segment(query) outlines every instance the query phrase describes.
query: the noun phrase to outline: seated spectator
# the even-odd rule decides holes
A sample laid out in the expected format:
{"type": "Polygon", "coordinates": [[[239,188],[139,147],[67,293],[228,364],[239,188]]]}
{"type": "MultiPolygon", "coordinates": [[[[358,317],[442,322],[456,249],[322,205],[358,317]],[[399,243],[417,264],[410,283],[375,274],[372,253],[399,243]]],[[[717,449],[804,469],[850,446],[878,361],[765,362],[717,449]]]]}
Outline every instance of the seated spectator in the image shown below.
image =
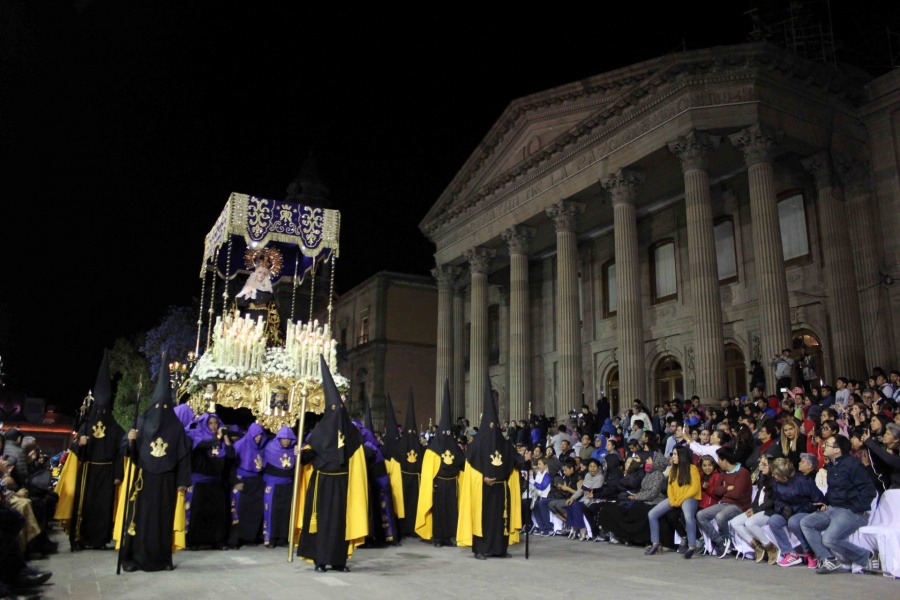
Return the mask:
{"type": "Polygon", "coordinates": [[[846,437],[839,435],[826,442],[825,449],[828,490],[823,503],[817,504],[818,510],[802,519],[800,524],[804,535],[818,558],[817,574],[824,574],[836,571],[844,564],[849,564],[854,571],[880,571],[880,564],[873,552],[860,547],[849,541],[849,537],[868,522],[871,504],[876,496],[876,490],[861,463],[850,455],[851,443],[846,437]]]}
{"type": "Polygon", "coordinates": [[[664,472],[669,462],[659,452],[645,462],[646,475],[642,480],[640,489],[627,495],[625,500],[614,503],[603,503],[596,511],[592,510],[592,525],[614,544],[625,543],[629,545],[646,544],[650,539],[649,522],[647,516],[652,508],[665,498],[666,480],[664,472]]]}
{"type": "Polygon", "coordinates": [[[607,445],[607,438],[602,434],[595,434],[593,442],[593,447],[589,447],[590,453],[586,460],[597,460],[604,471],[606,468],[606,457],[609,452],[607,445]]]}
{"type": "Polygon", "coordinates": [[[776,457],[783,457],[789,459],[797,470],[799,466],[800,454],[806,451],[806,436],[801,433],[798,422],[794,419],[787,419],[782,424],[780,441],[777,445],[776,457]]]}
{"type": "Polygon", "coordinates": [[[876,438],[866,433],[863,434],[860,440],[868,451],[874,456],[872,463],[879,480],[883,482],[886,489],[900,489],[900,425],[893,423],[886,424],[880,445],[876,438]]]}
{"type": "Polygon", "coordinates": [[[616,438],[608,438],[606,443],[607,449],[607,453],[605,457],[604,483],[600,491],[600,498],[606,500],[611,500],[616,498],[619,492],[618,484],[624,478],[621,458],[616,449],[616,438]]]}
{"type": "Polygon", "coordinates": [[[714,495],[717,483],[721,475],[717,460],[713,456],[705,455],[699,460],[699,470],[701,478],[701,499],[699,505],[699,509],[705,509],[719,502],[719,497],[714,495]]]}
{"type": "Polygon", "coordinates": [[[578,490],[567,501],[568,505],[566,513],[566,520],[570,528],[569,538],[585,542],[590,541],[585,524],[585,507],[593,503],[595,491],[598,495],[603,483],[603,475],[598,461],[590,460],[587,467],[587,472],[578,483],[578,490]]]}
{"type": "Polygon", "coordinates": [[[554,535],[554,529],[550,521],[548,505],[550,498],[552,479],[547,470],[546,458],[539,458],[529,478],[530,490],[532,500],[532,517],[536,534],[544,536],[554,535]]]}
{"type": "Polygon", "coordinates": [[[789,567],[805,563],[811,568],[817,567],[817,561],[800,526],[802,519],[815,510],[815,505],[823,500],[822,493],[812,480],[795,470],[792,463],[784,458],[775,459],[772,471],[774,482],[775,502],[774,513],[769,520],[768,525],[781,556],[777,563],[780,567],[789,567]],[[788,532],[793,533],[800,542],[801,548],[798,553],[790,541],[788,532]]]}
{"type": "Polygon", "coordinates": [[[776,423],[772,420],[767,420],[761,424],[759,428],[758,439],[760,443],[759,450],[759,455],[767,455],[771,457],[774,452],[774,445],[776,444],[779,435],[776,423]]]}
{"type": "MultiPolygon", "coordinates": [[[[580,486],[578,477],[575,471],[575,463],[571,460],[566,460],[562,466],[562,474],[553,478],[551,498],[547,506],[550,512],[554,513],[560,518],[566,520],[566,509],[569,504],[568,500],[573,496],[580,486]]],[[[564,533],[568,534],[571,524],[568,522],[564,533]]]]}
{"type": "Polygon", "coordinates": [[[762,456],[759,460],[758,470],[753,474],[751,481],[758,489],[749,509],[731,520],[730,525],[736,534],[754,549],[754,556],[755,562],[760,563],[766,559],[768,553],[770,558],[770,564],[775,562],[777,552],[767,552],[767,547],[775,549],[764,529],[774,511],[774,502],[773,481],[770,475],[768,457],[762,456]]]}
{"type": "Polygon", "coordinates": [[[578,455],[585,464],[590,460],[595,449],[592,442],[591,436],[587,435],[582,435],[580,443],[580,448],[578,451],[578,455]]]}
{"type": "Polygon", "coordinates": [[[802,453],[799,462],[799,472],[811,480],[815,483],[818,470],[818,460],[815,454],[808,453],[802,453]]]}
{"type": "Polygon", "coordinates": [[[734,449],[723,447],[717,451],[719,466],[723,472],[712,493],[721,498],[719,503],[697,512],[698,527],[712,544],[714,554],[723,559],[731,549],[731,541],[728,532],[728,522],[750,507],[752,492],[750,474],[735,458],[734,449]],[[713,527],[713,520],[718,527],[713,527]]]}
{"type": "Polygon", "coordinates": [[[683,553],[684,559],[690,559],[696,551],[696,527],[695,516],[699,503],[701,492],[699,471],[691,460],[689,450],[684,446],[677,446],[674,450],[670,459],[671,467],[668,478],[667,491],[667,497],[652,508],[648,514],[648,522],[650,530],[651,544],[645,551],[645,555],[652,555],[657,553],[661,546],[659,519],[674,508],[681,508],[684,516],[687,540],[687,546],[683,553]]]}
{"type": "Polygon", "coordinates": [[[561,447],[562,449],[559,456],[560,461],[563,462],[569,459],[574,459],[576,455],[574,448],[571,446],[571,442],[567,439],[561,440],[561,447]]]}

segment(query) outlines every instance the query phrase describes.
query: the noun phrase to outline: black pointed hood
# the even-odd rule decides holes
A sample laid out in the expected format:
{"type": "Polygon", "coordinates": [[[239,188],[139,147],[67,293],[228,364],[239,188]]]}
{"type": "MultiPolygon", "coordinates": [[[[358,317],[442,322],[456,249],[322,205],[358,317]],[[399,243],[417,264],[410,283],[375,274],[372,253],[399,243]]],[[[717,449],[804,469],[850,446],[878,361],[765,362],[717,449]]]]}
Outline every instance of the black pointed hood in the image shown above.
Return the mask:
{"type": "Polygon", "coordinates": [[[479,429],[472,443],[468,446],[466,454],[468,462],[485,477],[493,477],[504,481],[520,459],[515,448],[502,432],[495,405],[489,377],[486,373],[483,388],[483,412],[479,429]]]}
{"type": "Polygon", "coordinates": [[[385,409],[385,433],[383,438],[385,450],[385,456],[389,458],[393,458],[393,453],[397,442],[399,438],[399,430],[395,413],[389,393],[386,398],[385,409]]]}
{"type": "Polygon", "coordinates": [[[149,472],[157,474],[167,472],[175,468],[178,461],[190,452],[191,443],[181,422],[174,411],[175,404],[170,385],[170,376],[166,353],[163,354],[156,385],[150,404],[139,419],[138,428],[138,465],[149,472]]]}
{"type": "Polygon", "coordinates": [[[414,409],[415,409],[415,402],[412,388],[410,386],[408,394],[407,410],[404,430],[404,434],[411,432],[417,433],[418,429],[416,421],[414,409]]]}
{"type": "Polygon", "coordinates": [[[112,408],[111,380],[109,374],[109,359],[108,352],[105,348],[92,393],[93,401],[87,419],[79,429],[79,436],[86,436],[91,439],[88,446],[78,448],[79,460],[97,462],[111,462],[118,457],[120,450],[120,445],[125,433],[113,417],[112,408]]]}
{"type": "Polygon", "coordinates": [[[463,467],[465,460],[465,455],[453,435],[450,405],[451,400],[450,395],[449,379],[445,381],[439,430],[429,441],[428,449],[436,453],[441,460],[441,466],[438,473],[439,477],[446,478],[455,477],[463,467]]]}
{"type": "Polygon", "coordinates": [[[396,444],[393,456],[396,461],[401,465],[401,471],[409,473],[418,473],[421,471],[422,459],[424,448],[419,439],[418,429],[415,422],[414,405],[414,399],[411,387],[408,396],[408,402],[406,420],[406,425],[402,434],[396,444]]]}
{"type": "Polygon", "coordinates": [[[353,424],[339,393],[324,357],[320,355],[320,366],[322,374],[322,382],[325,399],[325,407],[323,415],[306,441],[315,453],[313,465],[317,470],[325,472],[335,472],[348,467],[351,458],[362,444],[362,437],[357,427],[353,424]]]}
{"type": "Polygon", "coordinates": [[[373,423],[371,408],[370,404],[366,400],[365,414],[364,421],[364,425],[369,431],[373,432],[375,431],[373,423]]]}

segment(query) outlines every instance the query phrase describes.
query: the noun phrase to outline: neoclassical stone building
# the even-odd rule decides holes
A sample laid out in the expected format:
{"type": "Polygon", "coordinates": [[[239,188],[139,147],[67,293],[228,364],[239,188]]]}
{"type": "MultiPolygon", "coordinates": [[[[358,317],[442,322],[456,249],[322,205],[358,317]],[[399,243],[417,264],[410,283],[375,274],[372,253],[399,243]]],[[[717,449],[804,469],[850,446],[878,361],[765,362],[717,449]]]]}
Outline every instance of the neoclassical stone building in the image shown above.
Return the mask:
{"type": "Polygon", "coordinates": [[[436,391],[449,377],[457,413],[476,420],[481,411],[483,376],[489,374],[504,417],[523,418],[529,409],[556,416],[605,394],[626,403],[637,397],[652,405],[669,397],[699,395],[704,402],[747,391],[747,365],[753,357],[767,364],[782,348],[807,349],[817,359],[819,377],[832,382],[838,375],[863,376],[874,364],[888,368],[898,364],[900,286],[890,285],[900,262],[900,181],[898,177],[900,71],[875,79],[863,73],[807,61],[769,43],[754,43],[668,55],[512,101],[419,225],[436,247],[433,272],[439,286],[436,391]]]}

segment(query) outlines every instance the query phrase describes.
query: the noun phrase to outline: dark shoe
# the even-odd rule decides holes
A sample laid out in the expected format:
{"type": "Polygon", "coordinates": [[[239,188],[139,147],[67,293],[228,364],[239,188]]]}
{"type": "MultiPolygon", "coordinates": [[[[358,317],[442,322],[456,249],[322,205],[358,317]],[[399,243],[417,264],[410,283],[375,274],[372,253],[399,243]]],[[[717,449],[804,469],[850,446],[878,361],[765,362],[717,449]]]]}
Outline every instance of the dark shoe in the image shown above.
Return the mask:
{"type": "Polygon", "coordinates": [[[14,588],[27,588],[36,587],[43,584],[52,577],[52,573],[39,571],[28,567],[25,567],[14,580],[12,584],[14,588]]]}
{"type": "Polygon", "coordinates": [[[683,554],[684,559],[689,559],[693,556],[696,551],[696,548],[692,547],[687,547],[683,554]]]}
{"type": "Polygon", "coordinates": [[[688,546],[686,541],[682,541],[679,545],[676,550],[676,553],[680,553],[678,554],[684,553],[688,546]]]}
{"type": "Polygon", "coordinates": [[[659,543],[655,543],[650,546],[644,552],[645,556],[649,556],[654,555],[658,553],[661,545],[659,543]]]}
{"type": "Polygon", "coordinates": [[[831,573],[840,569],[842,562],[835,558],[827,558],[819,560],[818,566],[815,572],[818,574],[826,574],[831,573]]]}
{"type": "Polygon", "coordinates": [[[348,566],[344,565],[333,565],[331,570],[334,571],[348,573],[350,572],[350,568],[348,566]]]}
{"type": "Polygon", "coordinates": [[[137,571],[137,565],[134,563],[130,561],[124,562],[123,560],[122,566],[122,570],[129,573],[137,571]]]}
{"type": "Polygon", "coordinates": [[[498,558],[512,558],[512,555],[509,553],[507,553],[503,555],[498,555],[498,558]]]}
{"type": "Polygon", "coordinates": [[[325,565],[316,565],[315,568],[315,572],[320,573],[324,573],[328,570],[327,569],[325,565]]]}
{"type": "Polygon", "coordinates": [[[484,554],[480,553],[476,553],[474,557],[478,560],[487,560],[487,558],[484,554]]]}
{"type": "Polygon", "coordinates": [[[177,567],[173,564],[168,564],[165,568],[166,571],[172,571],[177,567]]]}

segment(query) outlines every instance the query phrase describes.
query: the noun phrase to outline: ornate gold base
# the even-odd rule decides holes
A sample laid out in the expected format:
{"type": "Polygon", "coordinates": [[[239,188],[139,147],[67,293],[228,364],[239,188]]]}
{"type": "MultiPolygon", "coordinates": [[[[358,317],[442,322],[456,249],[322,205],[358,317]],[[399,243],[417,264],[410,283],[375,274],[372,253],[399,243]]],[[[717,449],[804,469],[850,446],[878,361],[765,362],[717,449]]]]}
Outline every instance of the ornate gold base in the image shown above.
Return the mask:
{"type": "Polygon", "coordinates": [[[213,401],[218,405],[235,409],[248,408],[261,426],[276,433],[283,425],[293,426],[300,417],[302,395],[306,395],[306,410],[319,414],[323,413],[325,404],[324,392],[319,381],[311,380],[292,380],[279,377],[252,375],[237,381],[206,381],[197,391],[190,395],[188,403],[197,415],[207,412],[210,400],[205,391],[206,384],[213,383],[217,386],[213,401]],[[287,391],[286,397],[287,409],[272,408],[274,391],[278,386],[283,386],[287,391]]]}

